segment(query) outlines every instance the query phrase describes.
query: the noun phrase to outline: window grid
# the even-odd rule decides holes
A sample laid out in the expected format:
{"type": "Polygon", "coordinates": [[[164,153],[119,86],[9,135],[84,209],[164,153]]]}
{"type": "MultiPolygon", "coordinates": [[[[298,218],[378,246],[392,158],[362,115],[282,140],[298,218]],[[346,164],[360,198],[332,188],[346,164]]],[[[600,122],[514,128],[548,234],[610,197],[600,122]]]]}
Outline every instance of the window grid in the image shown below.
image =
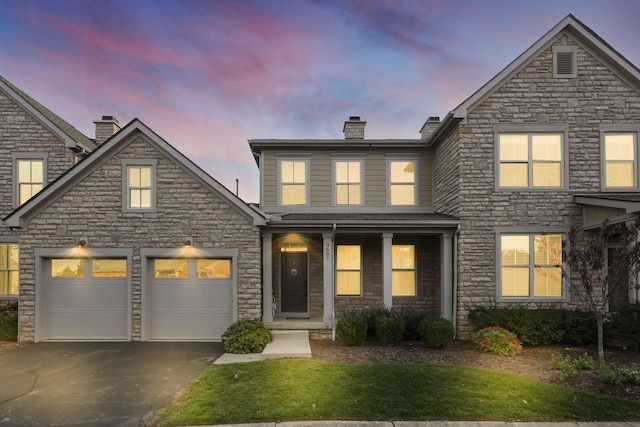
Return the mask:
{"type": "Polygon", "coordinates": [[[607,188],[632,189],[637,188],[637,162],[636,158],[637,146],[637,135],[633,132],[607,132],[604,136],[604,186],[607,188]]]}
{"type": "Polygon", "coordinates": [[[415,245],[397,244],[392,245],[392,296],[416,296],[415,245]]]}
{"type": "Polygon", "coordinates": [[[0,295],[18,295],[19,291],[19,283],[18,279],[19,271],[19,248],[18,244],[12,244],[2,243],[0,246],[0,295]]]}
{"type": "Polygon", "coordinates": [[[334,161],[335,174],[336,196],[336,205],[361,205],[361,161],[334,161]]]}
{"type": "Polygon", "coordinates": [[[152,166],[128,166],[129,207],[132,209],[150,209],[152,206],[152,166]]]}
{"type": "Polygon", "coordinates": [[[26,202],[41,190],[44,185],[44,161],[40,159],[17,159],[18,195],[18,200],[20,205],[26,202]]]}
{"type": "Polygon", "coordinates": [[[362,292],[362,282],[361,275],[362,271],[361,252],[361,245],[336,245],[336,294],[339,296],[359,296],[362,292]]]}
{"type": "Polygon", "coordinates": [[[281,205],[306,205],[306,176],[307,162],[304,160],[280,160],[280,180],[281,192],[280,196],[281,200],[281,205]]]}
{"type": "Polygon", "coordinates": [[[389,201],[390,205],[416,205],[416,170],[417,162],[414,160],[391,160],[389,163],[389,193],[390,191],[389,201]]]}
{"type": "Polygon", "coordinates": [[[499,187],[504,188],[563,188],[563,133],[500,133],[499,138],[499,187]]]}

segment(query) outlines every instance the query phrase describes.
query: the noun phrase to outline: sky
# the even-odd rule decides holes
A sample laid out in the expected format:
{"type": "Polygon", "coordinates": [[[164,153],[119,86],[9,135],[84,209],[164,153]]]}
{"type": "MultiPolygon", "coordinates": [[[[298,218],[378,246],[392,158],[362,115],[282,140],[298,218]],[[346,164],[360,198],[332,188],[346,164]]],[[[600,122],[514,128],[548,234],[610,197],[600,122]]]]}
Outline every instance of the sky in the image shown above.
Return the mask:
{"type": "Polygon", "coordinates": [[[259,172],[247,142],[251,139],[343,139],[342,126],[351,115],[366,121],[366,138],[419,138],[419,130],[429,116],[445,116],[571,12],[636,66],[640,66],[640,1],[632,0],[275,0],[0,0],[0,74],[89,137],[95,137],[94,121],[105,115],[114,115],[122,127],[136,117],[233,192],[239,179],[239,197],[248,202],[259,201],[259,172]]]}

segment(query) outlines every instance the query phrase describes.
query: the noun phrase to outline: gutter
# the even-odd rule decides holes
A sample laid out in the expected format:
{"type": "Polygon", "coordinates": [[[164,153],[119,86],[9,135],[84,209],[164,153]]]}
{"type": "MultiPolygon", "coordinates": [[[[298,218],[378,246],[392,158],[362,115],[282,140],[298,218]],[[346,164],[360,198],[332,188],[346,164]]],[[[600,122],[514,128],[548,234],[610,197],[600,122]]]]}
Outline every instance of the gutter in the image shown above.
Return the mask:
{"type": "Polygon", "coordinates": [[[453,316],[454,336],[454,340],[457,335],[457,311],[458,289],[458,273],[457,266],[458,262],[457,258],[458,250],[458,236],[460,232],[460,226],[459,223],[453,237],[453,305],[452,310],[453,316]]]}

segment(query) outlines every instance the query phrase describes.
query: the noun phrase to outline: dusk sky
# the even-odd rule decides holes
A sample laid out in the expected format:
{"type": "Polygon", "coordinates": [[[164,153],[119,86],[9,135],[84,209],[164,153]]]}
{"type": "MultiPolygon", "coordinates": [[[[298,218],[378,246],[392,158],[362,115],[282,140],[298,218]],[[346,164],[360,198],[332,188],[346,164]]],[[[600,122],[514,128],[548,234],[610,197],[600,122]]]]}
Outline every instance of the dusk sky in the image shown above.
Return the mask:
{"type": "Polygon", "coordinates": [[[276,138],[343,138],[342,125],[349,116],[356,115],[367,121],[367,138],[418,138],[421,126],[429,115],[443,117],[571,12],[635,65],[640,66],[640,0],[435,1],[365,0],[360,1],[288,0],[271,1],[85,0],[0,0],[0,74],[88,136],[94,138],[94,121],[105,115],[114,115],[122,126],[137,117],[233,192],[236,178],[240,179],[240,197],[249,202],[258,202],[258,170],[248,146],[247,139],[276,138]]]}

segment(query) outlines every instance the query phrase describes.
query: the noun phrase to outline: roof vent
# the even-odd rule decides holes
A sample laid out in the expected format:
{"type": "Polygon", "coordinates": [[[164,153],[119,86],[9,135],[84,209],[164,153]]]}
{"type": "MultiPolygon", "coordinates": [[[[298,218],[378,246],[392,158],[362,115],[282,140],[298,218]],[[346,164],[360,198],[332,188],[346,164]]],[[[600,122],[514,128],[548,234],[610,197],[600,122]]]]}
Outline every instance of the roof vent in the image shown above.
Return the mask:
{"type": "Polygon", "coordinates": [[[573,78],[577,77],[577,46],[553,46],[552,50],[553,54],[553,78],[573,78]]]}

